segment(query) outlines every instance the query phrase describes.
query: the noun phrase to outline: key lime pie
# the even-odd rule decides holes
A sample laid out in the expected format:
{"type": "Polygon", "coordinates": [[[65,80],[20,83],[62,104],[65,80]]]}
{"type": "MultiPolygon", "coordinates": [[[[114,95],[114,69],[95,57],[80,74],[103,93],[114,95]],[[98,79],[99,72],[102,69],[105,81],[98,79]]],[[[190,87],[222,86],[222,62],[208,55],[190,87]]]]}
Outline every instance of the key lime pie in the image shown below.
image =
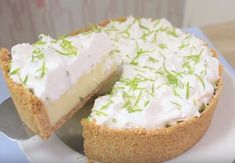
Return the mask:
{"type": "Polygon", "coordinates": [[[102,87],[102,83],[110,81],[121,72],[120,78],[115,82],[110,93],[99,97],[95,101],[90,116],[82,120],[85,153],[89,159],[104,162],[160,162],[179,155],[193,145],[203,136],[210,124],[222,87],[222,67],[218,61],[216,53],[207,46],[205,42],[174,27],[166,19],[153,20],[144,18],[140,19],[129,17],[121,20],[106,21],[101,24],[56,40],[41,34],[39,41],[32,45],[28,44],[20,44],[13,47],[10,54],[6,49],[1,49],[1,65],[17,109],[25,123],[35,132],[45,138],[58,128],[91,97],[102,87]]]}

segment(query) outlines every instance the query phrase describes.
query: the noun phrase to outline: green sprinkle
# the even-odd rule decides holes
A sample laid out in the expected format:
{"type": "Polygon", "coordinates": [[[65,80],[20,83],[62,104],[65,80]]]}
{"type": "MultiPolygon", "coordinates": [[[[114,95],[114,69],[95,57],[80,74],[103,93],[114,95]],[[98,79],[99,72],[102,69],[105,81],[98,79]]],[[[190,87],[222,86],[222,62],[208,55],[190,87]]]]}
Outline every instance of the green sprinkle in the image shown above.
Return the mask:
{"type": "Polygon", "coordinates": [[[167,79],[169,83],[169,84],[176,85],[178,84],[178,79],[171,73],[167,73],[167,79]]]}
{"type": "Polygon", "coordinates": [[[157,40],[157,34],[155,33],[153,38],[152,43],[156,44],[157,40]]]}
{"type": "Polygon", "coordinates": [[[168,34],[175,37],[179,37],[178,36],[176,33],[176,29],[174,28],[171,30],[167,31],[168,34]]]}
{"type": "Polygon", "coordinates": [[[154,32],[155,31],[150,31],[152,32],[144,33],[141,38],[142,39],[146,41],[146,38],[154,32]]]}
{"type": "Polygon", "coordinates": [[[13,75],[20,73],[19,72],[20,68],[16,68],[16,69],[12,71],[8,74],[13,75]]]}
{"type": "Polygon", "coordinates": [[[45,60],[42,65],[42,67],[41,78],[43,78],[47,70],[45,66],[45,60]]]}
{"type": "Polygon", "coordinates": [[[139,63],[133,60],[129,63],[134,66],[138,66],[139,64],[139,63]]]}
{"type": "Polygon", "coordinates": [[[100,111],[107,109],[108,107],[112,102],[110,100],[108,103],[102,106],[99,110],[102,110],[100,111]]]}
{"type": "Polygon", "coordinates": [[[41,73],[40,77],[43,78],[47,70],[46,66],[45,65],[45,60],[42,64],[41,68],[36,71],[36,72],[40,72],[41,73]]]}
{"type": "Polygon", "coordinates": [[[167,26],[164,27],[162,26],[156,30],[156,32],[161,31],[161,32],[165,32],[168,28],[167,26]]]}
{"type": "Polygon", "coordinates": [[[41,50],[39,49],[34,49],[32,52],[32,62],[33,62],[37,59],[43,59],[45,57],[41,50]]]}
{"type": "Polygon", "coordinates": [[[97,116],[107,116],[109,115],[99,110],[93,110],[97,116]]]}
{"type": "Polygon", "coordinates": [[[154,84],[152,84],[152,92],[151,93],[153,97],[155,93],[155,91],[154,84]]]}
{"type": "Polygon", "coordinates": [[[140,19],[137,19],[137,21],[139,25],[139,27],[150,32],[150,29],[141,24],[141,23],[140,19]]]}
{"type": "Polygon", "coordinates": [[[195,75],[200,81],[203,87],[204,90],[205,88],[205,84],[201,77],[199,75],[195,74],[195,75]]]}
{"type": "Polygon", "coordinates": [[[149,101],[145,101],[144,106],[145,108],[149,103],[149,101]]]}
{"type": "Polygon", "coordinates": [[[149,61],[153,63],[159,62],[160,61],[152,57],[149,57],[148,60],[149,61]]]}
{"type": "Polygon", "coordinates": [[[186,99],[188,99],[189,98],[190,90],[189,82],[187,82],[186,87],[186,99]]]}
{"type": "Polygon", "coordinates": [[[178,102],[170,101],[172,104],[176,105],[178,109],[181,109],[182,107],[183,106],[177,103],[178,102]]]}
{"type": "Polygon", "coordinates": [[[191,44],[184,44],[184,41],[179,47],[180,51],[181,50],[184,48],[185,48],[191,44]]]}
{"type": "Polygon", "coordinates": [[[155,71],[156,69],[153,68],[149,66],[143,66],[143,68],[144,68],[155,71]]]}
{"type": "Polygon", "coordinates": [[[162,49],[164,49],[168,48],[166,44],[161,43],[160,45],[159,43],[159,47],[162,49]]]}
{"type": "Polygon", "coordinates": [[[128,111],[128,113],[130,113],[142,111],[142,109],[137,109],[129,108],[128,111]]]}
{"type": "Polygon", "coordinates": [[[200,57],[201,55],[199,53],[198,55],[193,55],[187,56],[185,57],[192,60],[196,63],[198,63],[200,61],[200,57]]]}
{"type": "Polygon", "coordinates": [[[34,46],[38,46],[45,45],[47,43],[42,41],[43,40],[39,40],[32,45],[34,46]]]}
{"type": "Polygon", "coordinates": [[[142,94],[142,90],[141,90],[136,100],[134,105],[136,106],[139,102],[142,94]]]}
{"type": "Polygon", "coordinates": [[[154,80],[150,78],[148,78],[140,74],[138,74],[136,75],[142,78],[146,81],[148,80],[149,81],[154,82],[154,80]]]}
{"type": "Polygon", "coordinates": [[[23,85],[25,85],[27,83],[28,79],[28,75],[26,75],[23,81],[23,85]]]}

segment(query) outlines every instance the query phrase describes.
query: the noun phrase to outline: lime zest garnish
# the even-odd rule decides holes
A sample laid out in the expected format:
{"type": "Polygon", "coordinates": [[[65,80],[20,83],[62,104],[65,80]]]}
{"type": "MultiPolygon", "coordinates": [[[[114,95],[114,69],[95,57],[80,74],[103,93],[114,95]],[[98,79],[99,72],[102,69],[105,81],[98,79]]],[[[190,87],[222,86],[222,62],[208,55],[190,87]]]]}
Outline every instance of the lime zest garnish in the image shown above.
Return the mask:
{"type": "Polygon", "coordinates": [[[169,83],[169,84],[174,85],[176,86],[178,83],[178,79],[174,76],[176,75],[172,75],[174,74],[168,72],[166,78],[167,76],[167,79],[169,83]]]}
{"type": "Polygon", "coordinates": [[[41,78],[43,78],[47,70],[47,68],[45,66],[45,60],[42,65],[41,76],[41,78]]]}
{"type": "Polygon", "coordinates": [[[190,91],[190,86],[188,81],[187,80],[186,89],[186,99],[190,98],[189,97],[190,91]]]}
{"type": "Polygon", "coordinates": [[[152,62],[153,63],[159,62],[160,61],[150,56],[148,59],[148,61],[152,62]]]}
{"type": "Polygon", "coordinates": [[[99,110],[91,110],[94,111],[97,116],[107,116],[109,115],[99,110]]]}
{"type": "Polygon", "coordinates": [[[142,111],[142,109],[138,109],[130,108],[128,109],[128,113],[130,113],[142,111]]]}
{"type": "Polygon", "coordinates": [[[141,48],[136,52],[137,56],[136,54],[135,59],[139,58],[140,56],[146,53],[150,53],[154,52],[154,50],[150,51],[144,50],[141,48]]]}
{"type": "Polygon", "coordinates": [[[176,34],[176,29],[174,27],[172,30],[168,30],[167,33],[172,36],[177,37],[179,36],[176,34]]]}
{"type": "Polygon", "coordinates": [[[136,105],[134,106],[138,105],[139,102],[142,95],[142,90],[140,90],[139,94],[136,100],[134,105],[136,105]]]}
{"type": "Polygon", "coordinates": [[[205,84],[201,77],[197,74],[194,75],[200,80],[200,81],[203,87],[204,90],[205,88],[205,84]]]}
{"type": "Polygon", "coordinates": [[[34,60],[37,59],[43,59],[45,57],[41,50],[37,48],[33,50],[32,53],[32,62],[36,61],[34,60]]]}
{"type": "Polygon", "coordinates": [[[33,44],[33,46],[37,46],[46,45],[46,42],[42,41],[43,40],[39,40],[33,44]]]}
{"type": "Polygon", "coordinates": [[[180,51],[181,50],[184,48],[185,48],[191,44],[185,44],[183,41],[182,43],[179,47],[180,51]]]}
{"type": "Polygon", "coordinates": [[[22,84],[25,85],[26,85],[26,84],[28,80],[28,76],[30,75],[27,74],[24,79],[22,84]]]}
{"type": "Polygon", "coordinates": [[[109,101],[108,103],[102,106],[99,110],[103,111],[104,110],[108,108],[108,106],[113,102],[109,101]]]}
{"type": "Polygon", "coordinates": [[[133,60],[129,63],[134,66],[138,66],[140,64],[134,60],[133,60]]]}
{"type": "Polygon", "coordinates": [[[17,68],[15,69],[9,73],[11,75],[15,75],[19,73],[20,68],[17,68]]]}
{"type": "Polygon", "coordinates": [[[150,32],[150,29],[141,24],[141,23],[140,19],[137,19],[137,21],[139,25],[139,27],[149,32],[150,32]]]}
{"type": "Polygon", "coordinates": [[[141,38],[142,39],[146,41],[146,38],[154,32],[155,31],[151,31],[147,33],[144,33],[141,38]]]}
{"type": "Polygon", "coordinates": [[[181,109],[182,107],[183,106],[178,103],[173,101],[169,101],[176,106],[177,106],[177,109],[181,109]]]}
{"type": "Polygon", "coordinates": [[[153,97],[155,93],[155,90],[154,85],[153,83],[151,88],[153,89],[151,89],[152,91],[151,93],[153,97]]]}
{"type": "Polygon", "coordinates": [[[145,108],[149,103],[149,101],[145,101],[144,106],[145,108]]]}
{"type": "Polygon", "coordinates": [[[43,78],[47,70],[46,66],[45,65],[45,61],[43,61],[41,68],[36,71],[36,72],[40,72],[40,74],[41,72],[40,77],[43,78]]]}
{"type": "Polygon", "coordinates": [[[162,43],[160,45],[159,43],[159,47],[162,49],[164,49],[168,48],[166,44],[162,43]]]}

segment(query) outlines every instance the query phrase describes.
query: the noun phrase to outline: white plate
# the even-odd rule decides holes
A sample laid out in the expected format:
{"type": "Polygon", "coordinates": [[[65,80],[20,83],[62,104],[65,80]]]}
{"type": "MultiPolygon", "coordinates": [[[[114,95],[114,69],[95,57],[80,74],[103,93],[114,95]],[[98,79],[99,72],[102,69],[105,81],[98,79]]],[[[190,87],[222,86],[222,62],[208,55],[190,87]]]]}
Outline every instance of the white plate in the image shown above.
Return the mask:
{"type": "MultiPolygon", "coordinates": [[[[194,146],[186,152],[179,156],[169,161],[169,163],[178,162],[217,162],[230,163],[235,162],[235,97],[235,78],[230,74],[226,68],[224,68],[223,78],[224,82],[224,88],[222,93],[215,113],[210,127],[202,139],[194,146]]],[[[25,153],[28,158],[32,162],[85,162],[85,157],[67,146],[54,134],[49,140],[43,140],[36,136],[26,141],[18,142],[22,149],[25,153]]]]}

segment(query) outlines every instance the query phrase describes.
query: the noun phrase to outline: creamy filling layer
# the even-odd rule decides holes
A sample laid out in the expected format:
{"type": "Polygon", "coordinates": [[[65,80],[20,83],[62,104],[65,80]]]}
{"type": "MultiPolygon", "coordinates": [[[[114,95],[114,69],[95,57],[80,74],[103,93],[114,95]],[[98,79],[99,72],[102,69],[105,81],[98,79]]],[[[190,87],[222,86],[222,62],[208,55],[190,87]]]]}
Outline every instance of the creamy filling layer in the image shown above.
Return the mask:
{"type": "Polygon", "coordinates": [[[111,76],[119,71],[119,67],[115,64],[111,66],[108,70],[105,66],[107,60],[110,60],[110,58],[107,58],[92,68],[90,72],[81,76],[74,85],[73,85],[58,99],[46,104],[45,107],[52,125],[54,125],[59,120],[73,110],[77,104],[78,104],[88,96],[90,96],[94,95],[94,91],[97,91],[97,86],[99,86],[108,79],[109,81],[108,77],[111,76]]]}

